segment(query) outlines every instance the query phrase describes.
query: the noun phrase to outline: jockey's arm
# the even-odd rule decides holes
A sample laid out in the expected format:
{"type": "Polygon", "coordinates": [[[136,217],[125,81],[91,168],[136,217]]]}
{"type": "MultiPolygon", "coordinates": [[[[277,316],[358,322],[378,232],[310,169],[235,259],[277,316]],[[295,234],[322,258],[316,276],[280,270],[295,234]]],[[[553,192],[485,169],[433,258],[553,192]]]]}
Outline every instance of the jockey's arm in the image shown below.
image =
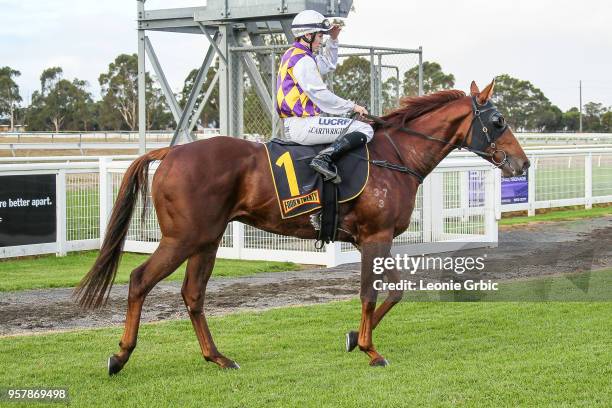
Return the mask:
{"type": "Polygon", "coordinates": [[[333,70],[335,70],[338,58],[338,40],[336,39],[329,38],[324,46],[321,50],[316,56],[317,65],[321,74],[324,75],[333,70]]]}
{"type": "Polygon", "coordinates": [[[320,74],[316,62],[311,58],[302,58],[296,64],[293,69],[293,74],[297,82],[311,100],[324,112],[331,114],[344,114],[352,110],[356,104],[352,101],[346,100],[336,95],[328,89],[326,84],[324,83],[320,74]]]}

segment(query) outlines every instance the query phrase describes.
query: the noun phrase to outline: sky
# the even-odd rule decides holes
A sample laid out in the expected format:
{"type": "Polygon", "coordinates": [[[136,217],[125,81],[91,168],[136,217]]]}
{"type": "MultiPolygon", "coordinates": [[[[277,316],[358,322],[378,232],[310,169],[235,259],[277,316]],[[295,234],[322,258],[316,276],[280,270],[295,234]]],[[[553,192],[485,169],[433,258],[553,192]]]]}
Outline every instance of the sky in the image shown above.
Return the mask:
{"type": "MultiPolygon", "coordinates": [[[[612,2],[608,0],[557,1],[549,0],[429,0],[424,2],[403,0],[354,0],[355,9],[345,21],[346,25],[340,36],[341,43],[406,48],[423,47],[424,60],[439,62],[445,72],[455,74],[455,88],[467,91],[473,79],[483,88],[495,75],[506,74],[531,82],[564,111],[579,104],[579,79],[583,84],[583,104],[592,101],[612,107],[612,2]]],[[[44,2],[33,0],[0,0],[3,22],[0,26],[0,66],[10,66],[23,74],[17,80],[25,100],[40,87],[39,76],[46,67],[59,66],[64,69],[64,78],[86,80],[92,93],[99,96],[98,77],[119,54],[137,52],[136,0],[59,0],[44,2]]],[[[191,69],[199,67],[207,46],[204,36],[148,32],[172,88],[176,91],[181,89],[184,78],[191,69]]],[[[205,5],[207,0],[148,0],[145,8],[154,9],[205,5]]]]}

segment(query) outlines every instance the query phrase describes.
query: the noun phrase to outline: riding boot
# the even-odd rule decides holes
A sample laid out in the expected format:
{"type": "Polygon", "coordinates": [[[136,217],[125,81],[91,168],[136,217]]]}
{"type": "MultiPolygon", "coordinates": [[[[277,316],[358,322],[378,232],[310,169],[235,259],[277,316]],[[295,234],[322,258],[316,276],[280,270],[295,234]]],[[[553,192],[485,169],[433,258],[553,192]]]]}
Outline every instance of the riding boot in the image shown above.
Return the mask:
{"type": "Polygon", "coordinates": [[[330,180],[334,183],[339,184],[341,180],[334,162],[346,153],[367,143],[367,136],[360,132],[351,132],[334,141],[331,145],[319,152],[318,155],[313,158],[310,164],[310,167],[324,176],[324,181],[330,180]]]}

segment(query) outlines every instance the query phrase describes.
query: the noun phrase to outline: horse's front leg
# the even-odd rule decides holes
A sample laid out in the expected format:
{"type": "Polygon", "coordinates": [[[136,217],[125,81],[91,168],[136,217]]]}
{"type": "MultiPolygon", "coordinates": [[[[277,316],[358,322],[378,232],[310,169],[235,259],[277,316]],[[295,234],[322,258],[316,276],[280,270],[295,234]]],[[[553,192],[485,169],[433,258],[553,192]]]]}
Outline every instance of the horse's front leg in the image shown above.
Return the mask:
{"type": "Polygon", "coordinates": [[[362,306],[362,313],[357,342],[358,347],[369,356],[371,366],[384,366],[388,365],[387,360],[377,352],[373,344],[372,335],[373,328],[375,327],[374,314],[376,307],[377,291],[374,287],[375,276],[373,272],[374,259],[384,257],[388,254],[391,247],[391,238],[382,242],[380,239],[373,241],[363,243],[361,253],[362,257],[361,274],[361,286],[360,295],[362,306]]]}
{"type": "MultiPolygon", "coordinates": [[[[380,322],[393,306],[400,302],[403,296],[403,290],[390,290],[384,302],[375,309],[372,319],[372,331],[376,328],[380,322]]],[[[352,351],[357,347],[358,343],[359,332],[355,331],[351,331],[346,334],[346,349],[348,352],[352,351]]],[[[393,283],[399,283],[401,279],[401,276],[398,270],[395,268],[388,269],[386,267],[383,275],[385,278],[386,282],[393,283]]],[[[389,253],[387,256],[391,256],[389,253]]]]}

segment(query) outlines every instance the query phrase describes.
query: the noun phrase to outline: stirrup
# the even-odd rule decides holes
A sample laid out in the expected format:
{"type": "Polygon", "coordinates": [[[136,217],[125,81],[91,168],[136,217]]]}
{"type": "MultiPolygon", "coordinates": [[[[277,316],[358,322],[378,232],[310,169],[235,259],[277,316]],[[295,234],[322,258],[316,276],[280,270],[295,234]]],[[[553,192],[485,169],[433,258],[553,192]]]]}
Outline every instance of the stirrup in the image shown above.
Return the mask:
{"type": "Polygon", "coordinates": [[[334,163],[332,163],[319,159],[315,158],[309,165],[314,170],[322,175],[324,181],[331,181],[335,184],[339,184],[341,181],[337,168],[334,163]],[[322,167],[321,162],[326,164],[329,168],[322,167]]]}

